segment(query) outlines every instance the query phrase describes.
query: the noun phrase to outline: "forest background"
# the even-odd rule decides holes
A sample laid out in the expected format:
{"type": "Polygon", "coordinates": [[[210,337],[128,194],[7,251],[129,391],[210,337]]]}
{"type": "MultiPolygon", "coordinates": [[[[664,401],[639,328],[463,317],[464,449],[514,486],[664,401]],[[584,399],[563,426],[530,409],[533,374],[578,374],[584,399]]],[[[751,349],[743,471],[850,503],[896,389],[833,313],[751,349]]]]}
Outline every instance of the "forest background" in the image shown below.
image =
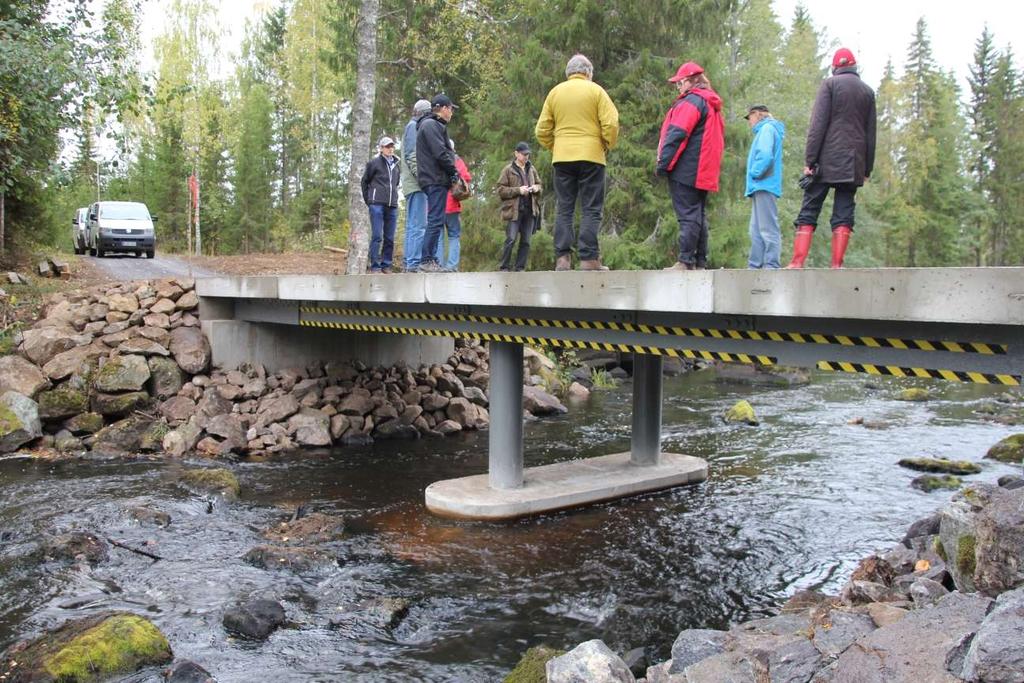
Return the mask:
{"type": "MultiPolygon", "coordinates": [[[[189,246],[187,177],[194,172],[201,182],[202,250],[208,254],[315,250],[349,243],[349,182],[358,55],[368,4],[378,11],[375,80],[370,141],[384,134],[399,138],[414,100],[445,91],[459,104],[449,132],[474,176],[475,195],[463,208],[462,271],[495,269],[505,228],[498,217],[494,182],[518,140],[533,141],[533,127],[547,91],[564,78],[564,63],[577,50],[592,58],[596,81],[608,91],[620,111],[621,139],[608,158],[608,189],[601,235],[603,258],[612,268],[659,268],[673,261],[678,230],[664,182],[653,174],[659,125],[676,92],[665,80],[684,59],[701,62],[724,101],[727,125],[721,189],[710,201],[711,267],[743,267],[747,263],[749,203],[743,196],[745,163],[751,136],[742,115],[752,103],[766,103],[786,125],[784,194],[779,204],[785,255],[801,195],[796,186],[810,109],[834,47],[802,6],[781,20],[773,14],[770,0],[386,0],[287,0],[246,26],[240,54],[223,67],[214,5],[207,0],[175,0],[155,46],[155,73],[141,73],[139,26],[143,0],[53,0],[1,0],[0,9],[0,244],[24,250],[38,244],[70,247],[70,222],[76,209],[100,198],[144,201],[157,216],[161,249],[181,251],[189,246]],[[99,162],[98,145],[117,149],[116,159],[99,162]]],[[[877,88],[879,153],[871,180],[858,196],[858,220],[848,266],[1011,265],[1024,261],[1024,80],[1009,49],[1001,49],[988,28],[977,38],[966,92],[933,54],[924,18],[907,38],[907,59],[900,73],[889,63],[877,88]]],[[[545,185],[542,229],[535,237],[530,268],[551,269],[554,205],[549,154],[534,143],[534,159],[545,185]]],[[[827,265],[827,239],[818,238],[808,265],[827,265]]],[[[355,156],[359,163],[375,150],[359,144],[355,156]]]]}

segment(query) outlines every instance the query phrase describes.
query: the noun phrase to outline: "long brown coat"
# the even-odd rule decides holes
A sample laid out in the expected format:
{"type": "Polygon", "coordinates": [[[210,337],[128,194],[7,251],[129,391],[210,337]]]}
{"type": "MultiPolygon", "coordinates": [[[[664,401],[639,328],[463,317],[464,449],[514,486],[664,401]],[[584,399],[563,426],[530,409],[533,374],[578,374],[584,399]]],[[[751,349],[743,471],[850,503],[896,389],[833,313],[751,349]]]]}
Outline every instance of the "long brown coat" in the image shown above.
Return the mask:
{"type": "Polygon", "coordinates": [[[825,80],[820,87],[814,104],[808,132],[805,154],[805,164],[812,168],[817,165],[819,170],[818,181],[831,184],[850,183],[860,186],[872,172],[875,157],[876,117],[875,97],[872,89],[861,81],[853,66],[836,69],[835,75],[825,80]]]}
{"type": "MultiPolygon", "coordinates": [[[[520,194],[519,189],[524,183],[518,171],[514,168],[515,160],[502,169],[498,180],[497,191],[501,200],[500,215],[503,221],[513,221],[518,220],[520,194]]],[[[527,161],[525,168],[525,175],[528,180],[527,185],[541,185],[541,181],[538,173],[532,163],[527,161]]],[[[539,216],[540,212],[539,192],[530,195],[534,217],[539,216]]]]}

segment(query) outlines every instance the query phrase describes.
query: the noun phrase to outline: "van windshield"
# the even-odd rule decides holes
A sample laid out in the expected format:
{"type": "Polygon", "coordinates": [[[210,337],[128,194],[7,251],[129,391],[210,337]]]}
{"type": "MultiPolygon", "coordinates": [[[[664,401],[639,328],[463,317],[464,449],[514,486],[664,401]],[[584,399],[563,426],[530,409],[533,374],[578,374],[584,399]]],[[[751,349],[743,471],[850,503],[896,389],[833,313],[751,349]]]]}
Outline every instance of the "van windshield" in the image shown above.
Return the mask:
{"type": "Polygon", "coordinates": [[[120,220],[150,220],[150,216],[148,210],[144,204],[136,203],[101,204],[100,213],[101,218],[120,220]]]}

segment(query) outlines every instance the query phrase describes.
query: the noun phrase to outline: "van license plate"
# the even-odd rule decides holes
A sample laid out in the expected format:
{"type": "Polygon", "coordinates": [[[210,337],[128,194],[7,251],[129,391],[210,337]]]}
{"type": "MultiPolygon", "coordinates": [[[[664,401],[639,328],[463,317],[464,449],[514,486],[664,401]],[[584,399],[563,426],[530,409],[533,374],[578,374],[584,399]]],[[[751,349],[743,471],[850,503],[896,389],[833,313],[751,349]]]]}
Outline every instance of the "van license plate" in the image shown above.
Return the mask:
{"type": "Polygon", "coordinates": [[[122,246],[128,247],[132,247],[136,246],[136,242],[134,241],[122,241],[122,246]]]}

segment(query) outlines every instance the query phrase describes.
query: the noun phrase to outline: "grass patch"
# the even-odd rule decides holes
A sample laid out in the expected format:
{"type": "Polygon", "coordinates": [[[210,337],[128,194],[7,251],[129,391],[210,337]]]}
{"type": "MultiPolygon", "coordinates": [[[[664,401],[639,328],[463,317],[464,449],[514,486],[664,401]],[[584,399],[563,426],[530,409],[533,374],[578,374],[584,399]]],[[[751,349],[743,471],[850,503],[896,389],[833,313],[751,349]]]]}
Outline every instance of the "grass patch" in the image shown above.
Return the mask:
{"type": "Polygon", "coordinates": [[[594,368],[591,372],[591,379],[594,389],[612,389],[618,386],[618,381],[607,371],[603,369],[598,369],[594,368]]]}

